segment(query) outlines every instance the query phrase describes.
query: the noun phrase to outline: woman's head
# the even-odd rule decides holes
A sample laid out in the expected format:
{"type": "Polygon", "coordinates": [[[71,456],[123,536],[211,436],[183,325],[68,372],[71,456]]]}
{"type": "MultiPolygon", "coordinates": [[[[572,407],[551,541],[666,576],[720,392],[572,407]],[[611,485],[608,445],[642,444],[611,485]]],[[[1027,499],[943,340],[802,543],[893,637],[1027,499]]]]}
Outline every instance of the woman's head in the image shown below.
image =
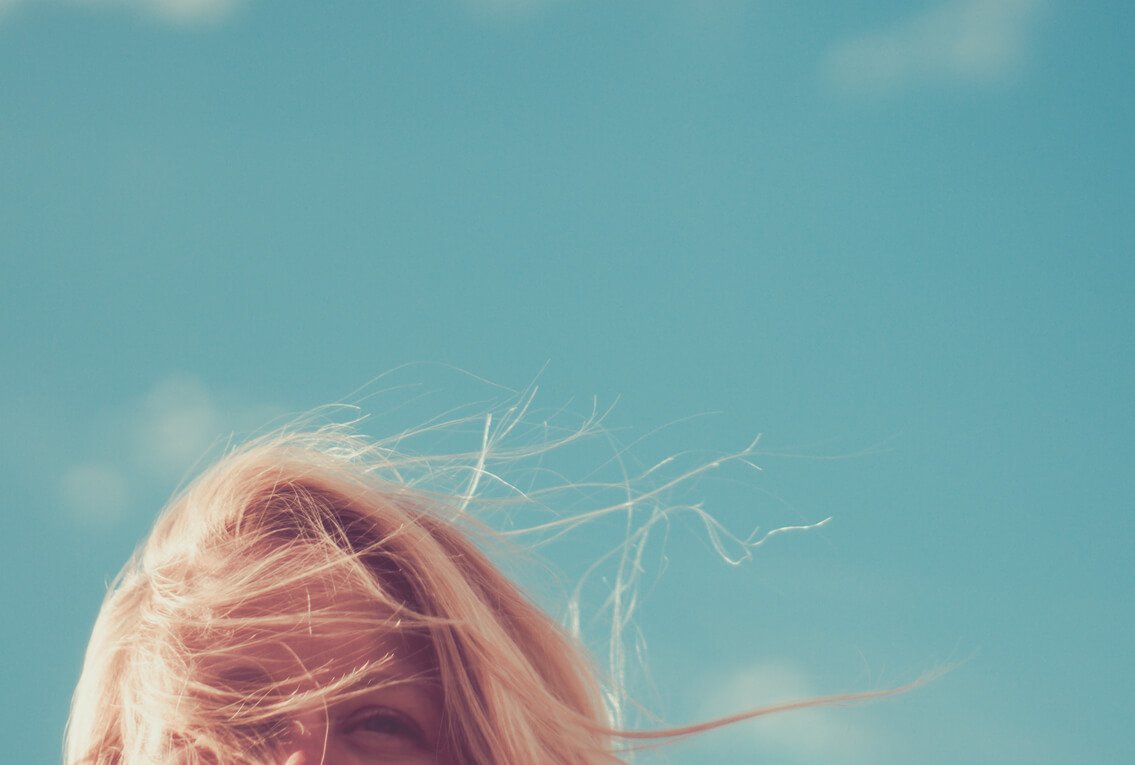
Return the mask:
{"type": "Polygon", "coordinates": [[[189,765],[193,763],[404,763],[408,765],[500,765],[538,762],[583,765],[611,761],[608,723],[594,675],[582,653],[554,622],[527,601],[469,539],[478,532],[442,503],[376,477],[349,439],[310,434],[274,436],[233,452],[197,479],[165,509],[150,536],[112,588],[95,625],[68,726],[67,765],[189,765]]]}

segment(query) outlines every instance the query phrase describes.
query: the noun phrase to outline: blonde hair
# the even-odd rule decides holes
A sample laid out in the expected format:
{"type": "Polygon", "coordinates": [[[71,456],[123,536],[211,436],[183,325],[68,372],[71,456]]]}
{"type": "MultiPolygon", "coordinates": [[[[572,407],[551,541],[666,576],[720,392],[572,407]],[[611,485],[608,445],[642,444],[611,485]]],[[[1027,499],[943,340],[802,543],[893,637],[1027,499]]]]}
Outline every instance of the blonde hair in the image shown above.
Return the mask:
{"type": "Polygon", "coordinates": [[[479,533],[464,516],[440,517],[438,504],[396,483],[381,481],[355,459],[351,443],[322,434],[277,435],[233,452],[194,481],[162,514],[148,539],[120,574],[97,618],[73,701],[65,745],[67,765],[258,763],[271,744],[273,721],[344,698],[377,672],[373,662],[362,661],[345,673],[333,674],[330,667],[303,668],[306,677],[319,676],[314,688],[302,685],[297,677],[272,678],[270,683],[238,666],[241,657],[286,633],[309,632],[351,635],[395,632],[429,639],[444,707],[444,743],[460,763],[554,763],[586,765],[619,761],[610,753],[609,726],[594,671],[578,645],[549,617],[528,601],[470,540],[479,533]]]}
{"type": "MultiPolygon", "coordinates": [[[[275,674],[258,670],[248,659],[301,635],[400,637],[428,647],[430,670],[421,679],[437,687],[442,703],[441,749],[460,765],[601,765],[623,762],[628,740],[670,740],[772,712],[883,695],[880,691],[791,702],[683,727],[640,732],[620,729],[619,688],[601,687],[596,670],[575,637],[527,599],[475,544],[495,537],[463,510],[470,496],[450,499],[412,487],[390,460],[391,453],[339,428],[308,432],[278,432],[231,451],[171,501],[146,540],[113,582],[95,624],[73,700],[65,741],[65,765],[259,765],[269,759],[283,720],[345,700],[391,679],[382,673],[384,659],[359,654],[275,674]]],[[[782,528],[741,544],[748,551],[782,528]]],[[[618,686],[620,667],[614,666],[609,683],[618,686]]],[[[482,451],[473,484],[484,470],[482,451]]],[[[616,627],[626,615],[614,610],[616,627]]]]}

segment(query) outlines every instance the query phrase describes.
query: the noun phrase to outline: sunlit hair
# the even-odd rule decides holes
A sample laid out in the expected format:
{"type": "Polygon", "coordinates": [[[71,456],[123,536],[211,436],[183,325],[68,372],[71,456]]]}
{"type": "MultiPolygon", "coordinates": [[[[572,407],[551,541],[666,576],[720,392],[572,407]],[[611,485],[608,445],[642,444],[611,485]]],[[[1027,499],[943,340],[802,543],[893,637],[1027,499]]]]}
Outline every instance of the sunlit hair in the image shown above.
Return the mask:
{"type": "MultiPolygon", "coordinates": [[[[621,730],[617,692],[604,686],[577,638],[528,600],[480,549],[495,536],[470,518],[461,501],[415,489],[394,469],[383,470],[387,452],[339,428],[305,433],[280,432],[231,451],[183,490],[161,514],[152,532],[112,585],[96,622],[72,705],[65,745],[66,765],[257,765],[272,761],[272,747],[286,721],[311,710],[324,709],[390,680],[382,657],[339,655],[313,665],[287,661],[268,667],[249,658],[277,654],[289,639],[309,635],[384,638],[392,635],[427,647],[429,671],[412,680],[434,684],[443,702],[442,747],[453,762],[469,765],[594,765],[623,762],[630,741],[676,738],[772,711],[878,694],[809,700],[676,729],[641,732],[621,730]]],[[[635,540],[630,537],[621,549],[632,567],[635,540]]]]}
{"type": "Polygon", "coordinates": [[[275,726],[292,714],[332,703],[357,690],[379,668],[363,660],[341,673],[342,660],[326,667],[303,667],[301,677],[272,677],[269,683],[240,663],[259,647],[290,633],[387,634],[392,631],[429,639],[444,706],[444,743],[461,763],[611,763],[607,718],[593,670],[578,646],[491,564],[469,538],[481,532],[403,487],[382,481],[353,458],[352,443],[310,434],[276,436],[232,453],[193,482],[162,514],[148,540],[121,574],[97,619],[73,702],[66,747],[67,765],[234,763],[262,762],[275,726]]]}

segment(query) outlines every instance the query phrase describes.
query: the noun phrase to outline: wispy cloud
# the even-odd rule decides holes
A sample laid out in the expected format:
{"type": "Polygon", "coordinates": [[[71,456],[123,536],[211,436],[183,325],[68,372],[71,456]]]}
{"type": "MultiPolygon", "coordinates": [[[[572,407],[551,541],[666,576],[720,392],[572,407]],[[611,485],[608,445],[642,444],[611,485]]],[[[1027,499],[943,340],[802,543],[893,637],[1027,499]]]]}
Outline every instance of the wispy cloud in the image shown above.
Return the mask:
{"type": "MultiPolygon", "coordinates": [[[[227,19],[245,0],[41,0],[59,5],[80,8],[124,9],[145,13],[171,25],[182,26],[192,26],[214,23],[227,19]]],[[[0,0],[0,19],[18,7],[31,4],[32,0],[0,0]]]]}
{"type": "Polygon", "coordinates": [[[214,22],[224,19],[237,9],[243,0],[101,0],[105,3],[120,3],[137,7],[141,10],[148,11],[171,23],[180,24],[194,24],[214,22]]]}
{"type": "Polygon", "coordinates": [[[80,519],[102,525],[112,524],[122,518],[129,501],[128,480],[120,469],[110,464],[86,463],[73,466],[62,476],[60,489],[63,502],[72,515],[80,519]]]}
{"type": "MultiPolygon", "coordinates": [[[[721,745],[733,752],[760,751],[763,759],[795,763],[835,761],[843,763],[874,763],[880,760],[881,750],[886,748],[885,735],[866,726],[861,715],[853,715],[849,709],[820,707],[770,715],[720,731],[721,745]]],[[[701,691],[704,698],[702,716],[708,719],[758,707],[812,698],[819,695],[803,673],[793,663],[769,661],[744,667],[701,691]]]]}
{"type": "Polygon", "coordinates": [[[89,455],[64,471],[59,486],[60,498],[71,516],[81,521],[102,525],[114,523],[124,517],[130,502],[159,488],[163,493],[192,471],[199,461],[225,445],[230,434],[253,431],[261,428],[280,415],[280,408],[236,401],[230,396],[218,396],[193,375],[176,375],[160,381],[141,397],[98,417],[99,436],[89,455]]]}
{"type": "Polygon", "coordinates": [[[940,4],[887,28],[841,42],[830,50],[824,61],[824,74],[828,80],[844,91],[864,93],[890,92],[930,81],[948,81],[978,84],[993,84],[1011,79],[1025,63],[1037,22],[1047,0],[947,0],[940,4]]]}
{"type": "Polygon", "coordinates": [[[138,462],[152,472],[168,476],[187,469],[208,450],[218,437],[224,433],[223,415],[213,397],[201,381],[191,376],[175,376],[160,382],[133,406],[127,417],[131,424],[135,452],[138,462]]]}

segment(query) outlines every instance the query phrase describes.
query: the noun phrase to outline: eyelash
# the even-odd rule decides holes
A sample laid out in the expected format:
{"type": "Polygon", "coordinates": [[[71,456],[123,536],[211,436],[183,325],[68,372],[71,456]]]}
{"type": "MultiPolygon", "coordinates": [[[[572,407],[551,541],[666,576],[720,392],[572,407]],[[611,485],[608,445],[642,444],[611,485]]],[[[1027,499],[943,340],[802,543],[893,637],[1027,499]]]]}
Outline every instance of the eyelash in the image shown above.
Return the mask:
{"type": "Polygon", "coordinates": [[[418,724],[403,714],[392,709],[379,707],[368,707],[353,714],[344,727],[345,733],[367,732],[383,735],[388,735],[404,737],[412,740],[416,743],[424,744],[424,734],[418,724]],[[377,723],[376,730],[370,727],[372,723],[377,723]]]}

